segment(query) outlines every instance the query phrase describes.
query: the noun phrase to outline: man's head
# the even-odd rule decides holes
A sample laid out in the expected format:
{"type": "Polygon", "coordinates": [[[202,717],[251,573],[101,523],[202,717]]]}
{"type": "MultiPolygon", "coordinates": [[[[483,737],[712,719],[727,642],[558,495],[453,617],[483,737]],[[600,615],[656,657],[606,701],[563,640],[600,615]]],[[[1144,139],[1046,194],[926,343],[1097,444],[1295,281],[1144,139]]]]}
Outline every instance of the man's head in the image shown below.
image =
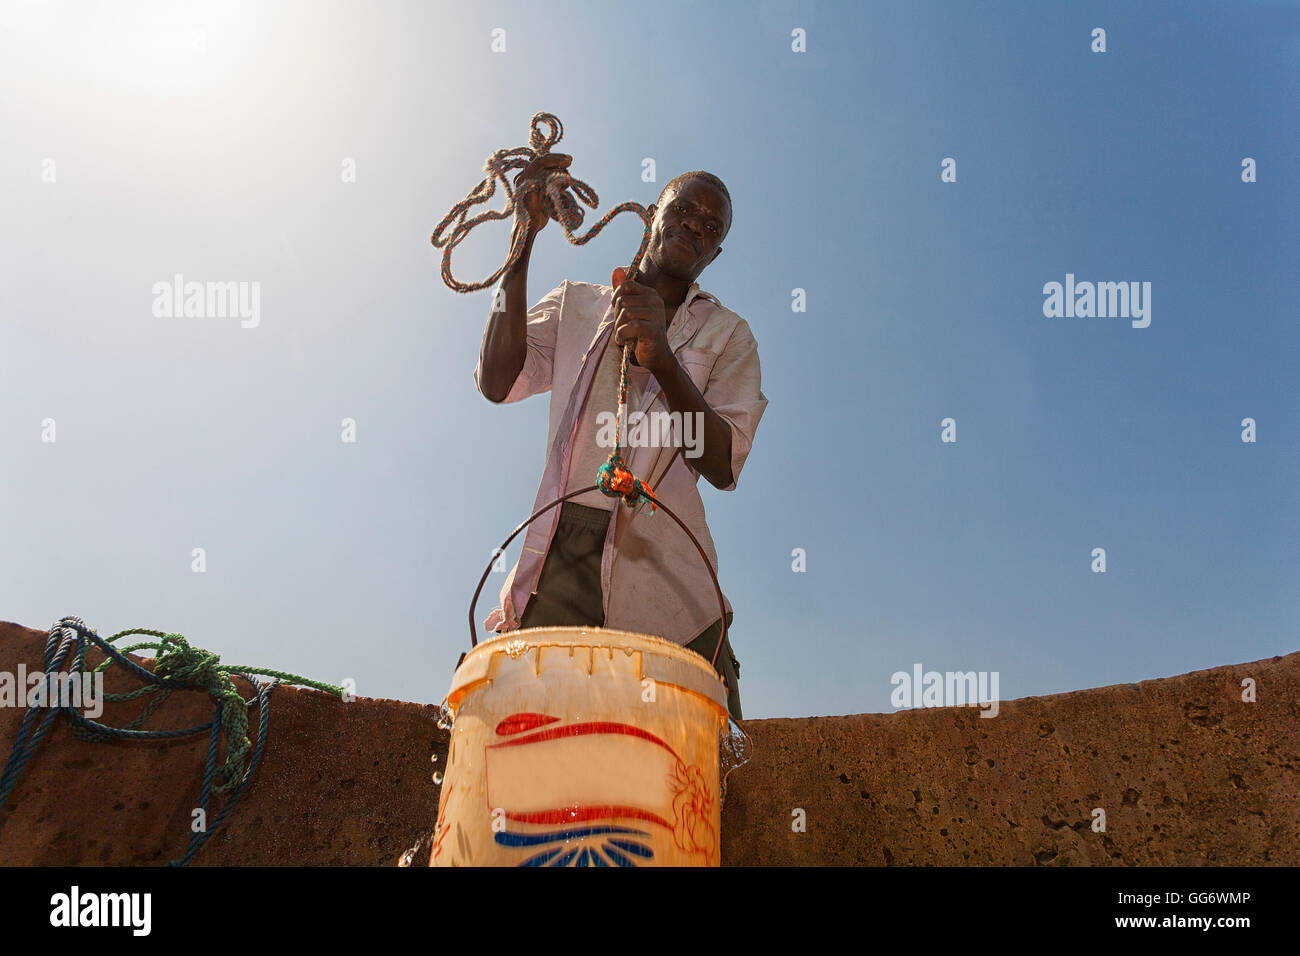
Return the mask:
{"type": "Polygon", "coordinates": [[[718,177],[703,171],[691,171],[675,177],[663,188],[658,202],[652,206],[654,223],[647,256],[662,274],[693,282],[722,251],[721,242],[731,227],[732,215],[731,199],[726,187],[718,177]]]}

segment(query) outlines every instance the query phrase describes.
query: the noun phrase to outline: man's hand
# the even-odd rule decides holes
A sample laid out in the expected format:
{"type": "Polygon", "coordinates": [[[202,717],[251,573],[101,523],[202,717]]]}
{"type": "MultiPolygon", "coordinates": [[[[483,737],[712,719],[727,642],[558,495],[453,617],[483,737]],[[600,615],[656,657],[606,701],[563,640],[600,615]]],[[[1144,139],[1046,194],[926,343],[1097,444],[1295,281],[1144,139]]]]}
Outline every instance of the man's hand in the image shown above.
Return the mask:
{"type": "MultiPolygon", "coordinates": [[[[572,156],[565,154],[552,153],[533,158],[524,169],[516,175],[513,186],[517,200],[519,196],[520,187],[528,183],[540,184],[553,170],[566,169],[572,163],[572,156]]],[[[530,224],[530,231],[535,236],[544,228],[549,220],[542,211],[543,192],[539,188],[528,191],[520,203],[515,204],[515,229],[522,228],[525,210],[530,224]]]]}
{"type": "Polygon", "coordinates": [[[666,307],[661,297],[654,288],[637,282],[634,276],[628,278],[614,290],[613,299],[615,321],[614,330],[614,342],[621,348],[625,342],[634,341],[634,362],[658,377],[676,367],[677,361],[668,343],[666,307]]]}
{"type": "Polygon", "coordinates": [[[703,416],[702,454],[691,467],[716,487],[724,489],[733,484],[731,465],[732,434],[730,425],[708,405],[700,391],[672,352],[667,340],[667,317],[665,304],[655,288],[635,282],[636,273],[620,282],[621,268],[615,271],[612,281],[616,284],[613,299],[615,314],[614,339],[619,346],[628,341],[634,342],[634,361],[652,373],[661,387],[666,404],[672,412],[703,416]]]}

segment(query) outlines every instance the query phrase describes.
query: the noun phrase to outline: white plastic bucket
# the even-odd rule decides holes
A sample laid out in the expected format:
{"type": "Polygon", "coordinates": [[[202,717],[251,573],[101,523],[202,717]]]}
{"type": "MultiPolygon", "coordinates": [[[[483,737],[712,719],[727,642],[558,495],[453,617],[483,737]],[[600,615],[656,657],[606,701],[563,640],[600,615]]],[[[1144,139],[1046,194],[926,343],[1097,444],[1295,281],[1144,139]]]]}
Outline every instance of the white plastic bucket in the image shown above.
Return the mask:
{"type": "Polygon", "coordinates": [[[429,865],[717,866],[720,854],[719,735],[727,726],[726,687],[705,658],[663,638],[600,628],[549,627],[511,631],[475,647],[458,667],[446,702],[454,720],[429,865]]]}

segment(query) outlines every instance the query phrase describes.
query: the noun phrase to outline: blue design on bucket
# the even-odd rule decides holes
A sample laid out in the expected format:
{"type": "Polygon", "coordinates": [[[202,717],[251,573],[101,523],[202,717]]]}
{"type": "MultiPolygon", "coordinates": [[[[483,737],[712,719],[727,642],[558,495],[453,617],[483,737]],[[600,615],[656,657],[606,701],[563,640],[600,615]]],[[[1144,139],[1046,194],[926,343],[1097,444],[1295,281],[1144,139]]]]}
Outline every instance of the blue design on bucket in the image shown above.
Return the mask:
{"type": "Polygon", "coordinates": [[[607,867],[611,865],[629,867],[638,865],[632,856],[653,860],[654,852],[650,846],[627,837],[630,836],[649,837],[648,832],[632,828],[612,826],[590,826],[545,833],[530,834],[501,832],[494,834],[495,843],[502,846],[516,848],[534,848],[552,844],[599,837],[598,845],[581,846],[576,848],[550,847],[525,859],[519,866],[600,866],[607,867]],[[611,836],[618,835],[622,838],[615,839],[611,836]]]}

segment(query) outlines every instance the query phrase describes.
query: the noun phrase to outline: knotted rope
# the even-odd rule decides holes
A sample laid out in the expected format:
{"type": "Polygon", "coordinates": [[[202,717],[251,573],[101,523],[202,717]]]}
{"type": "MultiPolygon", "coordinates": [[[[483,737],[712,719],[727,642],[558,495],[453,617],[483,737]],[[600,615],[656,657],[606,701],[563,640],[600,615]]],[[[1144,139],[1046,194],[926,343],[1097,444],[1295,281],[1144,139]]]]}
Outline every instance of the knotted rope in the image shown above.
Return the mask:
{"type": "MultiPolygon", "coordinates": [[[[596,479],[597,488],[605,495],[611,497],[621,497],[631,508],[643,501],[649,503],[651,515],[657,510],[657,502],[649,485],[637,478],[628,470],[620,453],[625,424],[627,405],[627,373],[629,365],[630,342],[624,348],[621,366],[615,427],[615,448],[599,469],[596,479]]],[[[611,283],[616,288],[625,281],[626,275],[622,268],[614,270],[611,283]]]]}
{"type": "Polygon", "coordinates": [[[220,812],[206,828],[192,834],[185,855],[167,865],[186,866],[238,802],[261,759],[269,726],[269,692],[281,681],[344,696],[344,689],[281,671],[220,664],[218,655],[190,646],[182,635],[145,629],[128,629],[105,640],[76,616],[62,618],[48,633],[44,656],[44,677],[37,690],[42,701],[29,707],[20,726],[13,749],[0,774],[0,807],[4,806],[25,767],[59,712],[70,719],[74,735],[97,743],[113,739],[175,739],[209,731],[209,745],[201,786],[200,804],[205,820],[212,792],[228,797],[220,812]],[[116,662],[144,683],[128,693],[104,693],[104,702],[128,701],[157,692],[140,713],[123,727],[113,727],[84,717],[71,701],[55,706],[57,674],[67,663],[67,675],[91,675],[104,672],[116,662]],[[183,729],[144,731],[137,728],[177,689],[206,689],[216,704],[211,722],[183,729]],[[260,710],[258,740],[254,748],[247,737],[249,701],[242,699],[230,675],[239,674],[255,686],[260,710]],[[152,673],[125,655],[144,648],[157,650],[155,667],[152,673]],[[91,643],[100,648],[107,658],[91,672],[84,659],[91,643]],[[130,634],[159,638],[118,649],[113,643],[130,634]],[[218,745],[222,729],[227,736],[226,758],[219,770],[216,765],[218,745]],[[252,678],[254,674],[274,678],[266,685],[252,678]],[[36,723],[42,708],[47,713],[36,723]]]}
{"type": "Polygon", "coordinates": [[[530,146],[498,150],[486,160],[483,168],[487,175],[467,197],[456,204],[437,226],[430,239],[433,246],[444,250],[441,275],[444,283],[455,292],[465,293],[485,289],[515,267],[522,254],[533,221],[522,198],[540,189],[543,215],[559,223],[570,243],[583,245],[599,234],[612,219],[624,212],[634,212],[642,219],[644,226],[641,244],[628,269],[629,274],[637,268],[648,247],[652,230],[652,221],[645,206],[635,202],[624,202],[612,208],[584,235],[574,234],[585,218],[579,200],[593,210],[600,204],[597,194],[587,183],[574,179],[566,169],[551,169],[542,178],[523,182],[517,191],[506,174],[517,169],[522,170],[535,158],[546,155],[563,136],[563,126],[553,114],[539,112],[531,119],[530,146]],[[481,282],[463,283],[453,277],[451,271],[451,253],[475,227],[486,221],[506,219],[514,215],[517,209],[523,213],[526,227],[514,236],[507,259],[499,270],[481,282]],[[495,194],[498,180],[506,194],[506,205],[499,211],[490,209],[471,219],[465,218],[472,207],[489,201],[495,194]],[[454,221],[455,225],[448,237],[442,235],[454,221]],[[543,124],[550,129],[542,132],[543,124]]]}
{"type": "MultiPolygon", "coordinates": [[[[645,207],[635,202],[625,202],[615,206],[583,235],[575,235],[585,216],[578,200],[594,210],[600,205],[596,192],[586,183],[572,178],[566,169],[550,169],[541,179],[525,181],[516,192],[506,173],[526,167],[534,158],[548,154],[563,135],[563,126],[555,115],[539,111],[531,120],[530,146],[499,150],[486,160],[483,168],[487,175],[465,199],[457,203],[431,234],[431,245],[444,250],[441,272],[444,283],[459,294],[484,289],[515,268],[522,255],[533,222],[523,198],[540,189],[543,215],[560,223],[569,242],[581,246],[596,236],[613,218],[623,212],[635,212],[643,221],[643,235],[637,251],[627,269],[615,269],[611,283],[616,288],[636,272],[649,246],[653,221],[645,207]],[[515,233],[505,262],[497,272],[479,283],[462,283],[451,274],[451,254],[473,228],[486,221],[512,217],[517,209],[523,212],[526,227],[515,233]],[[465,219],[471,208],[492,199],[499,180],[506,195],[506,206],[498,211],[490,209],[471,219],[465,219]],[[442,235],[454,221],[454,227],[449,236],[442,235]]],[[[646,500],[654,513],[656,506],[650,487],[627,470],[620,450],[626,416],[627,373],[633,348],[630,341],[623,346],[619,382],[615,448],[599,470],[596,480],[598,489],[607,496],[622,498],[630,507],[646,500]]]]}

